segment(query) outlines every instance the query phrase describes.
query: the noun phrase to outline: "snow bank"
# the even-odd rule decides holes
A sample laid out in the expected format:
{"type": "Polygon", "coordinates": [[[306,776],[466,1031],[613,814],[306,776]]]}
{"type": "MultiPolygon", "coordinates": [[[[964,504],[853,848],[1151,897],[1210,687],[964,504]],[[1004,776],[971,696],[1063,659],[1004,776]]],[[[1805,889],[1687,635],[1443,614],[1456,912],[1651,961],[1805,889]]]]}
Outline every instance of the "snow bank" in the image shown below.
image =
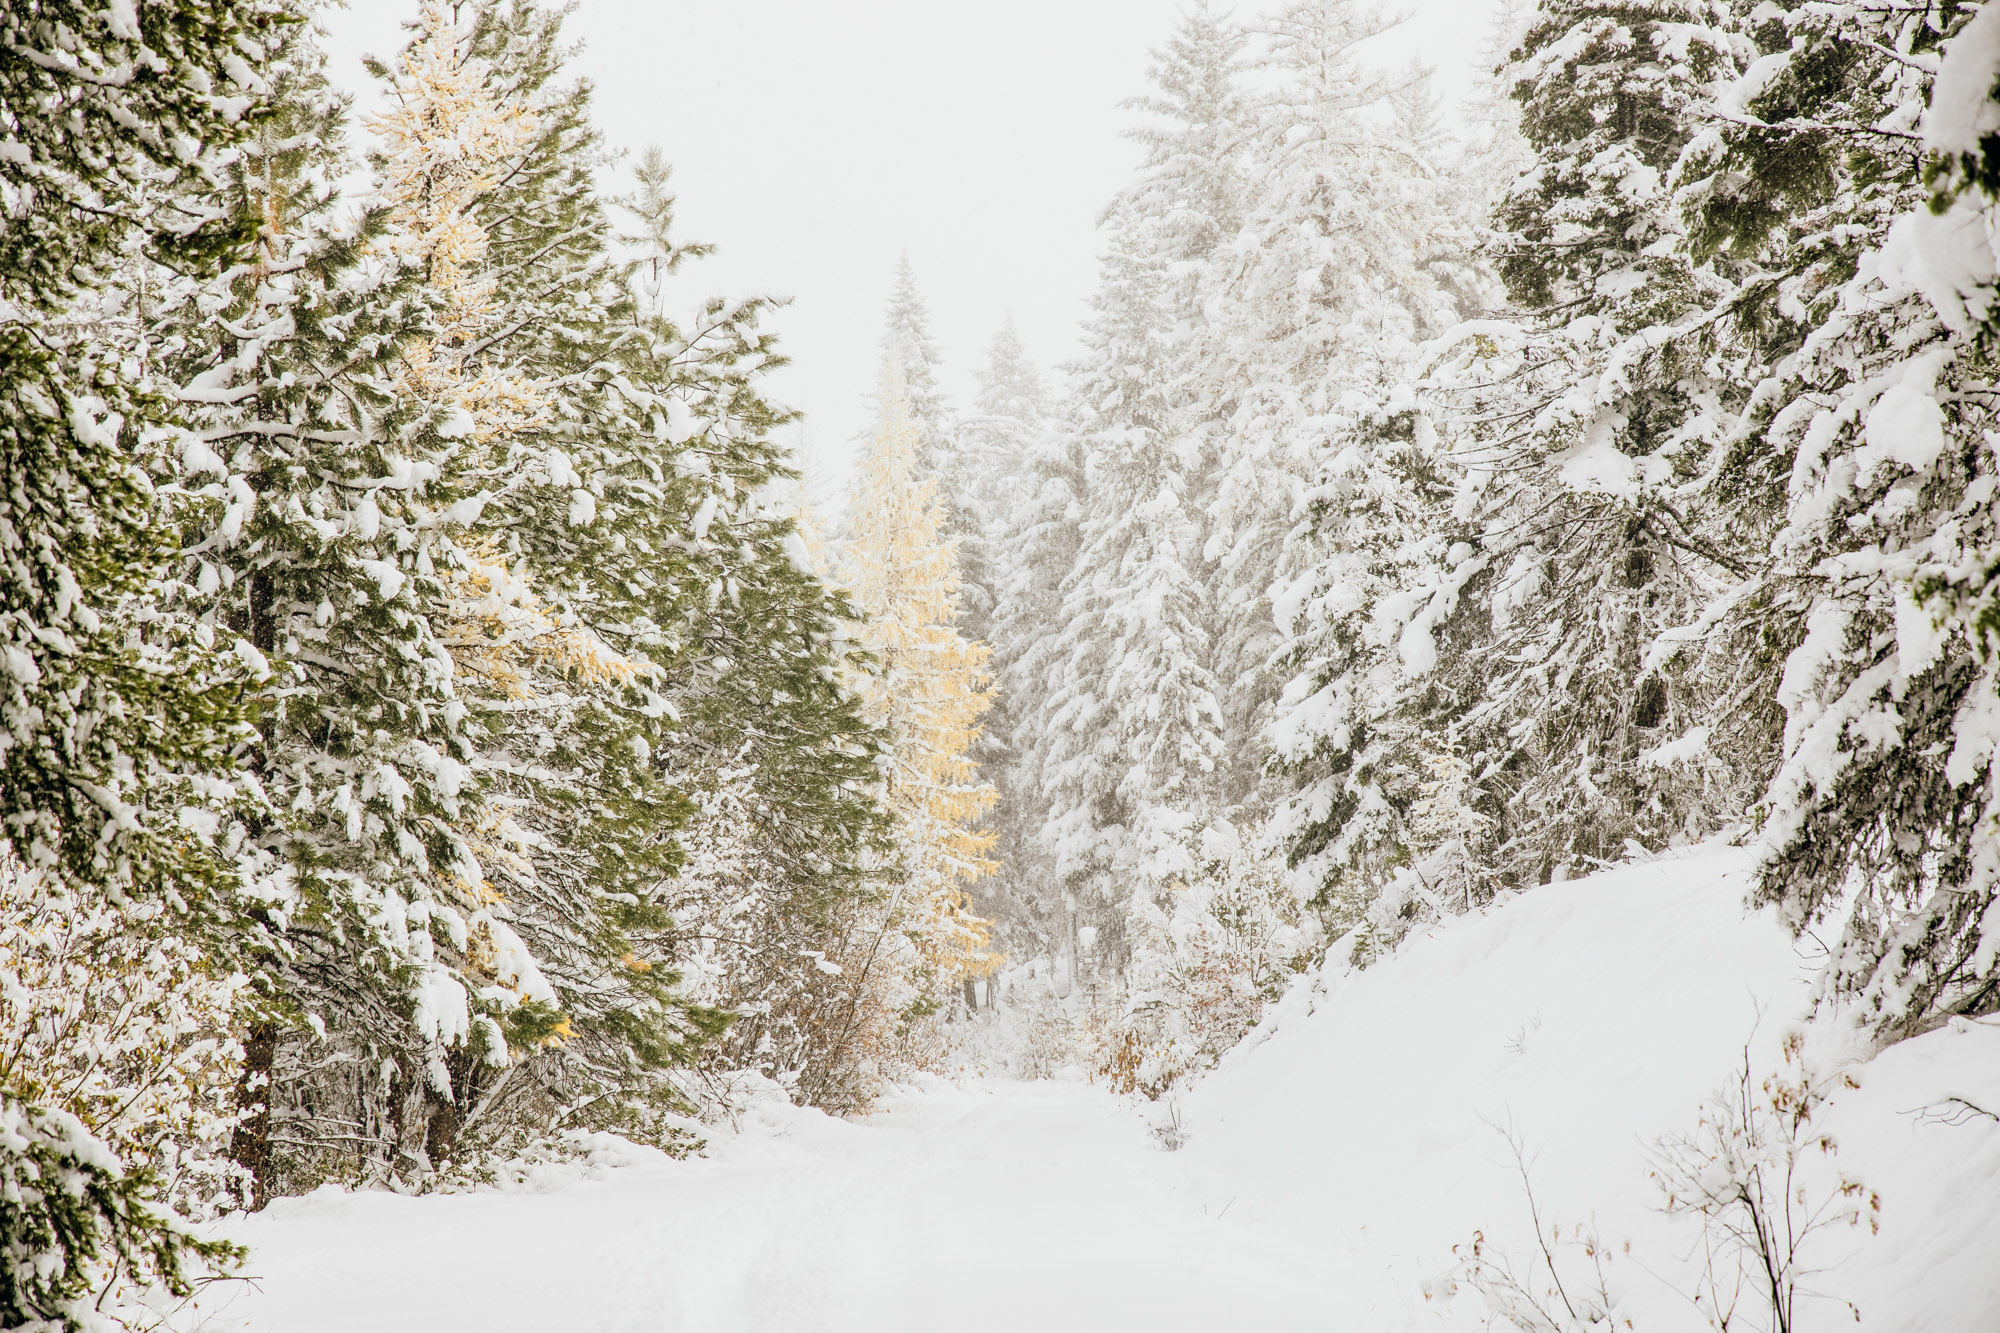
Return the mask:
{"type": "MultiPolygon", "coordinates": [[[[1749,1045],[1753,1066],[1771,1068],[1784,1024],[1805,1008],[1810,967],[1769,917],[1743,915],[1746,854],[1711,850],[1551,886],[1443,926],[1364,973],[1337,966],[1300,989],[1180,1109],[1196,1191],[1238,1225],[1316,1236],[1325,1253],[1324,1281],[1342,1293],[1348,1328],[1486,1327],[1486,1303],[1455,1277],[1453,1249],[1482,1232],[1489,1250],[1530,1257],[1533,1234],[1508,1132],[1522,1144],[1544,1224],[1592,1223],[1613,1249],[1611,1288],[1641,1329],[1708,1328],[1680,1292],[1692,1290],[1696,1224],[1663,1217],[1649,1175],[1649,1144],[1663,1133],[1692,1130],[1703,1098],[1725,1081],[1749,1045]]],[[[1860,1306],[1864,1330],[1987,1330],[2000,1328],[2000,1124],[1944,1105],[1951,1094],[2000,1110],[2000,1025],[1966,1023],[1892,1048],[1858,1072],[1861,1088],[1841,1093],[1827,1113],[1841,1169],[1883,1196],[1881,1235],[1841,1228],[1808,1257],[1830,1268],[1813,1286],[1860,1306]]],[[[1844,1308],[1811,1306],[1813,1326],[1855,1327],[1844,1308]]]]}

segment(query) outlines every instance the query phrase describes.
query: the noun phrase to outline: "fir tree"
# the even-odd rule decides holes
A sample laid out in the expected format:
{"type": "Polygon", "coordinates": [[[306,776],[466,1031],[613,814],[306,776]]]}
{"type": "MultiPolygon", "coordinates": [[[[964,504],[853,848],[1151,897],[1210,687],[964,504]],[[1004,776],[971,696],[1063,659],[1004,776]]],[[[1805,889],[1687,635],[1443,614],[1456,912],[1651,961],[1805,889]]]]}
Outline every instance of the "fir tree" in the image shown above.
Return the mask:
{"type": "Polygon", "coordinates": [[[1075,555],[1047,592],[1044,640],[1020,654],[1018,691],[1041,702],[1038,734],[1021,750],[1042,810],[1041,835],[1051,872],[1043,915],[1057,921],[1056,954],[1078,973],[1077,942],[1088,932],[1095,958],[1113,976],[1126,965],[1125,907],[1139,887],[1188,864],[1193,833],[1217,811],[1225,749],[1221,691],[1212,673],[1212,600],[1202,564],[1209,505],[1203,411],[1194,362],[1208,265],[1237,228],[1241,193],[1242,101],[1237,85],[1244,36],[1203,6],[1190,12],[1151,65],[1152,94],[1131,104],[1148,116],[1131,134],[1145,149],[1143,172],[1106,214],[1107,247],[1080,374],[1075,450],[1081,471],[1068,488],[1076,515],[1064,520],[1075,555]]]}
{"type": "Polygon", "coordinates": [[[1015,508],[1006,517],[1004,544],[1011,556],[995,610],[992,627],[998,715],[982,739],[983,754],[1001,752],[996,777],[1001,796],[995,822],[1001,868],[994,889],[1003,927],[1017,956],[1069,957],[1075,925],[1050,848],[1040,835],[1051,811],[1051,795],[1041,781],[1055,735],[1046,725],[1048,700],[1064,686],[1063,583],[1074,567],[1081,547],[1088,488],[1085,443],[1073,423],[1052,412],[1043,433],[1031,439],[1015,508]]]}
{"type": "Polygon", "coordinates": [[[1715,601],[1708,618],[1770,701],[1783,710],[1718,710],[1712,729],[1736,753],[1774,773],[1764,799],[1756,900],[1774,903],[1800,933],[1832,915],[1844,917],[1822,976],[1822,995],[1883,1036],[1911,1031],[1941,1011],[1985,1012],[2000,1003],[1991,906],[1996,896],[1991,719],[1997,709],[1991,670],[1992,471],[1984,353],[1994,260],[1983,230],[1994,200],[1984,169],[1997,44],[1990,19],[1838,6],[1810,13],[1757,16],[1749,27],[1764,54],[1722,98],[1742,114],[1691,152],[1685,173],[1698,242],[1730,261],[1755,265],[1761,279],[1738,303],[1740,327],[1771,359],[1709,493],[1748,546],[1769,558],[1715,601]]]}
{"type": "Polygon", "coordinates": [[[1036,489],[1057,428],[1055,406],[1043,375],[1028,357],[1010,316],[989,346],[987,365],[975,373],[979,389],[974,413],[963,419],[955,442],[970,471],[982,480],[967,495],[970,531],[960,538],[960,561],[965,581],[961,622],[968,637],[992,644],[995,697],[973,754],[981,770],[991,775],[1001,795],[995,814],[996,857],[1002,869],[973,890],[985,916],[1015,919],[1025,881],[1020,877],[1037,846],[1031,828],[1037,801],[1013,787],[1022,751],[1038,721],[1036,709],[1017,700],[1006,684],[1016,661],[1038,636],[1053,629],[1038,619],[1051,609],[1035,590],[1054,586],[1061,575],[1047,568],[1052,554],[1024,530],[1040,511],[1036,489]],[[980,585],[989,590],[989,604],[981,608],[973,600],[980,585]]]}
{"type": "MultiPolygon", "coordinates": [[[[285,14],[277,5],[172,3],[108,8],[46,0],[0,14],[0,118],[8,145],[0,160],[0,441],[0,829],[0,861],[19,857],[31,869],[31,897],[128,905],[142,897],[182,918],[229,915],[227,865],[206,838],[244,807],[227,771],[242,734],[236,694],[256,665],[161,607],[158,584],[171,543],[168,519],[143,470],[171,434],[171,410],[140,357],[132,319],[100,289],[141,248],[197,274],[230,259],[244,236],[199,198],[228,154],[261,116],[266,88],[252,63],[285,14]]],[[[0,1099],[6,1124],[0,1187],[0,1325],[82,1329],[115,1283],[159,1283],[183,1293],[205,1263],[226,1261],[235,1247],[194,1238],[159,1198],[159,1180],[135,1162],[127,1170],[80,1121],[20,1085],[12,1063],[0,1099]]],[[[19,994],[11,966],[0,989],[19,994]]]]}
{"type": "Polygon", "coordinates": [[[1738,383],[1730,352],[1718,343],[1715,309],[1734,294],[1733,278],[1689,254],[1670,185],[1677,161],[1694,134],[1708,84],[1735,71],[1736,48],[1707,10],[1587,5],[1542,10],[1515,55],[1514,90],[1536,162],[1500,207],[1493,254],[1525,327],[1456,339],[1432,379],[1466,386],[1451,445],[1464,470],[1460,507],[1484,574],[1469,591],[1486,611],[1493,638],[1485,655],[1448,663],[1441,687],[1474,702],[1453,726],[1493,805],[1496,858],[1510,883],[1538,883],[1709,832],[1729,816],[1700,757],[1680,766],[1650,759],[1698,725],[1700,686],[1650,651],[1661,634],[1685,621],[1729,576],[1731,559],[1693,517],[1686,497],[1718,445],[1738,383]],[[1512,402],[1482,386],[1513,383],[1512,402]]]}
{"type": "Polygon", "coordinates": [[[970,638],[990,640],[1007,576],[1008,548],[1007,525],[1022,502],[1028,464],[1050,414],[1047,391],[1009,316],[989,347],[987,365],[974,374],[979,389],[974,411],[957,424],[940,479],[950,487],[949,533],[957,538],[962,582],[962,622],[970,638]]]}
{"type": "MultiPolygon", "coordinates": [[[[1452,215],[1442,155],[1395,138],[1391,100],[1399,84],[1364,65],[1355,48],[1385,28],[1387,20],[1345,0],[1316,0],[1284,7],[1268,22],[1262,61],[1274,82],[1252,108],[1248,176],[1256,182],[1240,236],[1215,260],[1210,315],[1199,354],[1205,415],[1216,424],[1206,554],[1214,569],[1207,582],[1218,609],[1216,675],[1228,697],[1230,753],[1262,759],[1262,735],[1283,680],[1271,668],[1281,646],[1271,615],[1271,591],[1296,573],[1291,537],[1304,514],[1301,500],[1322,459],[1330,421],[1343,395],[1400,371],[1411,343],[1456,321],[1453,287],[1461,286],[1470,236],[1452,215]]],[[[1238,767],[1230,798],[1249,807],[1264,803],[1259,766],[1253,761],[1238,767]]]]}
{"type": "Polygon", "coordinates": [[[7,844],[31,868],[92,883],[141,886],[193,909],[217,882],[207,848],[186,855],[179,814],[205,825],[223,803],[199,781],[229,768],[229,750],[241,737],[235,698],[255,659],[231,659],[234,638],[194,640],[191,626],[155,605],[171,533],[141,464],[167,451],[172,412],[148,374],[129,310],[101,289],[142,250],[198,273],[232,256],[243,232],[200,198],[228,153],[261,117],[266,85],[247,59],[278,26],[277,6],[155,5],[138,14],[66,3],[37,3],[0,17],[0,40],[13,55],[0,78],[10,148],[0,166],[9,212],[0,236],[0,410],[5,417],[0,514],[7,553],[0,571],[0,821],[7,844]]]}
{"type": "Polygon", "coordinates": [[[480,364],[470,347],[490,319],[489,291],[476,270],[485,238],[472,210],[528,139],[529,111],[494,97],[454,15],[432,4],[399,70],[392,156],[382,163],[387,198],[350,225],[337,217],[345,100],[328,90],[309,30],[297,29],[272,54],[278,111],[230,176],[224,198],[258,229],[257,252],[215,291],[187,286],[168,304],[155,337],[197,428],[171,483],[190,498],[180,589],[207,625],[238,625],[272,666],[252,766],[277,811],[241,856],[259,891],[251,924],[266,1012],[249,1040],[252,1079],[270,1082],[269,1107],[244,1128],[238,1156],[257,1173],[260,1193],[310,1183],[335,1167],[379,1174],[426,1160],[431,1098],[449,1099],[451,1051],[504,1062],[508,1043],[499,1020],[530,999],[530,1015],[553,1008],[546,982],[483,891],[487,807],[474,760],[482,726],[460,689],[447,634],[461,578],[473,568],[479,541],[468,532],[487,502],[465,468],[466,456],[538,409],[520,377],[480,364]],[[274,1131],[294,1144],[286,1163],[269,1155],[274,1131]]]}
{"type": "MultiPolygon", "coordinates": [[[[1286,636],[1286,665],[1293,673],[1270,728],[1274,767],[1298,784],[1274,812],[1268,831],[1285,849],[1296,887],[1335,932],[1358,927],[1352,947],[1364,959],[1401,937],[1411,917],[1424,910],[1446,910],[1433,885],[1440,876],[1415,813],[1436,760],[1449,744],[1449,729],[1478,697],[1474,691],[1441,689],[1436,661],[1477,660],[1490,632],[1464,588],[1485,570],[1453,512],[1458,469],[1435,429],[1428,405],[1400,386],[1379,399],[1351,395],[1336,423],[1333,454],[1307,498],[1311,564],[1273,598],[1277,619],[1286,636]]],[[[1490,843],[1476,839],[1457,854],[1490,852],[1490,843]]],[[[1492,886],[1482,883],[1469,900],[1485,897],[1492,886]]]]}
{"type": "Polygon", "coordinates": [[[1194,439],[1179,433],[1161,329],[1172,327],[1152,220],[1126,210],[1105,267],[1105,285],[1091,339],[1104,351],[1084,390],[1099,411],[1086,418],[1088,508],[1075,563],[1062,585],[1060,658],[1045,724],[1050,734],[1041,779],[1052,808],[1044,831],[1068,896],[1084,904],[1107,962],[1122,965],[1122,907],[1136,886],[1184,868],[1188,836],[1214,813],[1224,740],[1217,685],[1211,674],[1207,591],[1195,575],[1201,540],[1200,514],[1194,506],[1199,457],[1194,439]]]}
{"type": "Polygon", "coordinates": [[[882,352],[897,364],[903,377],[909,412],[918,431],[924,464],[941,472],[950,443],[952,412],[937,379],[943,354],[930,330],[929,308],[918,286],[907,251],[899,255],[894,283],[885,312],[882,352]]]}

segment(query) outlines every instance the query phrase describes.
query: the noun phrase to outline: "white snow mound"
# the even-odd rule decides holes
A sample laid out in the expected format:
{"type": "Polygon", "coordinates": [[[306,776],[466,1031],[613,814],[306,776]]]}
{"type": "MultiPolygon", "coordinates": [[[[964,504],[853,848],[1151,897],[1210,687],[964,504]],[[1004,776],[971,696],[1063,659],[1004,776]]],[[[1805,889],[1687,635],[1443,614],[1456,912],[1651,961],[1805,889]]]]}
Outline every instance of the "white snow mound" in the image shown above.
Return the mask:
{"type": "MultiPolygon", "coordinates": [[[[1488,1328],[1487,1303],[1464,1283],[1452,1250],[1483,1234],[1488,1252],[1512,1256],[1523,1275],[1536,1272],[1527,1196],[1508,1136],[1521,1143],[1544,1228],[1591,1224],[1613,1255],[1606,1269],[1622,1329],[1709,1329],[1691,1302],[1701,1230],[1691,1219],[1666,1220],[1649,1171],[1654,1139],[1693,1128],[1703,1099],[1728,1080],[1746,1051],[1759,1072],[1776,1066],[1781,1033],[1808,1008],[1811,965],[1767,914],[1745,915],[1748,854],[1709,849],[1546,887],[1438,928],[1365,972],[1336,964],[1296,991],[1181,1106],[1193,1176],[1205,1201],[1229,1204],[1228,1221],[1318,1238],[1324,1281],[1343,1293],[1337,1329],[1488,1328]]],[[[1971,1333],[2000,1328],[2000,1122],[1949,1112],[1952,1093],[2000,1111],[2000,1023],[1960,1023],[1894,1047],[1854,1072],[1860,1089],[1840,1091],[1825,1113],[1839,1151],[1806,1176],[1816,1192],[1839,1170],[1882,1196],[1880,1235],[1843,1227],[1825,1232],[1804,1253],[1827,1300],[1801,1302],[1801,1326],[1971,1333]]],[[[1560,1256],[1574,1284],[1588,1262],[1575,1250],[1560,1256]]]]}

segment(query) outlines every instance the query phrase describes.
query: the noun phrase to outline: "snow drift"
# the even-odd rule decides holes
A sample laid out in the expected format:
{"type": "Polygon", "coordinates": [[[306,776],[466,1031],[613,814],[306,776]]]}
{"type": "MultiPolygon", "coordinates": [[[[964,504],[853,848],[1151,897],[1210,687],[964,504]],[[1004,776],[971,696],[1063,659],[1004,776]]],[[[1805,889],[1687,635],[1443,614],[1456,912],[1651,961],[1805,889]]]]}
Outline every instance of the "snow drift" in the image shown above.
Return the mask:
{"type": "MultiPolygon", "coordinates": [[[[1808,1007],[1813,965],[1767,914],[1744,915],[1747,853],[1712,849],[1548,886],[1436,929],[1365,972],[1333,964],[1292,994],[1181,1107],[1192,1179],[1203,1200],[1230,1206],[1229,1221],[1321,1237],[1326,1285],[1340,1294],[1338,1328],[1486,1327],[1487,1303],[1464,1283],[1453,1256],[1475,1237],[1530,1271],[1536,1247],[1521,1170],[1509,1140],[1519,1143],[1544,1227],[1592,1226],[1607,1248],[1610,1291],[1640,1329],[1708,1328],[1688,1296],[1697,1290],[1700,1225],[1663,1216],[1650,1170],[1659,1136],[1692,1130],[1702,1103],[1747,1058],[1760,1075],[1778,1063],[1779,1037],[1808,1007]]],[[[1803,1258],[1825,1271],[1807,1285],[1828,1299],[1801,1303],[1800,1327],[1854,1327],[1849,1301],[1867,1330],[2000,1329],[2000,1124],[1948,1099],[2000,1111],[2000,1021],[1961,1022],[1890,1049],[1858,1069],[1824,1114],[1838,1153],[1808,1173],[1808,1189],[1827,1190],[1837,1169],[1881,1195],[1880,1235],[1843,1227],[1820,1233],[1803,1258]]],[[[1837,1042],[1818,1032],[1807,1049],[1826,1074],[1843,1060],[1837,1042]]],[[[1572,1283],[1585,1271],[1581,1251],[1558,1253],[1572,1283]]]]}

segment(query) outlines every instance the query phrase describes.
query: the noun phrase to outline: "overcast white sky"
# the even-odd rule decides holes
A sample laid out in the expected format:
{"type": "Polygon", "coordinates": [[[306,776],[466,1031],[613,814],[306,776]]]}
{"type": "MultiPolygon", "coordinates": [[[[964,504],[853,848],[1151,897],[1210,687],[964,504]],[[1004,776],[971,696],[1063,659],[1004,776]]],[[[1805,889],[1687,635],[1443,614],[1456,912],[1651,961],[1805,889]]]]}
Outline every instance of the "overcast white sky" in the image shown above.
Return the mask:
{"type": "MultiPolygon", "coordinates": [[[[1098,213],[1135,165],[1119,102],[1142,91],[1149,51],[1170,33],[1181,0],[580,0],[566,30],[582,47],[573,67],[596,83],[598,121],[613,146],[633,150],[657,142],[675,165],[682,237],[716,243],[718,254],[695,265],[690,285],[699,291],[784,293],[793,301],[775,320],[793,364],[772,379],[778,398],[806,412],[799,439],[808,469],[828,482],[843,479],[874,380],[881,315],[898,252],[909,251],[947,361],[946,387],[962,405],[972,394],[970,372],[1008,311],[1045,367],[1069,358],[1096,272],[1098,213]]],[[[1388,61],[1418,56],[1438,68],[1451,101],[1485,29],[1490,0],[1414,0],[1411,20],[1384,42],[1388,61]]],[[[393,56],[416,0],[354,0],[328,17],[334,77],[369,102],[372,89],[358,62],[364,53],[393,56]]]]}

